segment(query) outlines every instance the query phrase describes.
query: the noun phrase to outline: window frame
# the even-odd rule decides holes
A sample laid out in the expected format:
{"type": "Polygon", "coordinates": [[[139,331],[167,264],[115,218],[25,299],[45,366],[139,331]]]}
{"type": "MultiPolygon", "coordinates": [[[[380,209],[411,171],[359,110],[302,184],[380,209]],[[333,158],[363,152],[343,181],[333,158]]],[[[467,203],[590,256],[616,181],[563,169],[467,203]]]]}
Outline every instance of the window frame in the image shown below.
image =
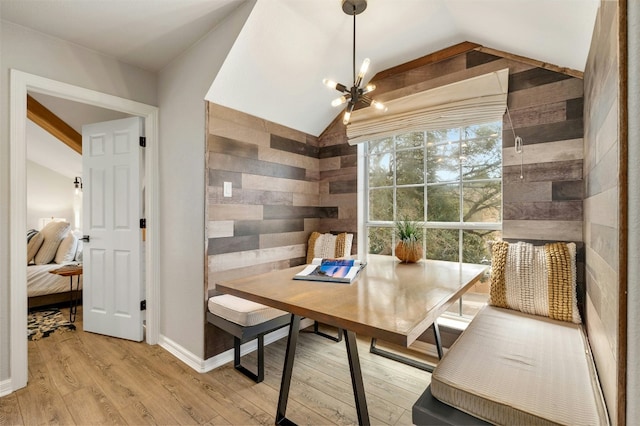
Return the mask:
{"type": "MultiPolygon", "coordinates": [[[[394,161],[397,157],[397,153],[419,149],[423,151],[423,172],[425,176],[422,183],[397,185],[397,170],[394,168],[392,181],[391,185],[376,186],[375,189],[391,189],[393,193],[393,205],[392,220],[370,220],[369,202],[370,190],[370,164],[369,141],[358,144],[358,173],[359,181],[361,182],[358,200],[358,227],[359,231],[358,246],[369,253],[369,228],[389,228],[392,236],[391,247],[393,256],[395,254],[396,236],[394,231],[396,222],[400,220],[397,210],[397,188],[424,187],[423,200],[423,220],[416,220],[423,227],[423,246],[426,247],[427,231],[433,229],[458,230],[458,262],[463,261],[464,242],[463,237],[464,231],[475,230],[502,231],[503,219],[503,177],[502,173],[503,163],[501,137],[503,128],[501,119],[490,123],[482,123],[478,124],[499,124],[498,140],[501,173],[499,177],[470,180],[464,178],[463,167],[459,165],[457,180],[427,182],[428,143],[426,134],[429,130],[420,131],[425,133],[422,144],[419,148],[413,147],[397,147],[397,138],[406,133],[390,136],[393,140],[393,148],[389,151],[384,151],[380,154],[391,153],[394,161]],[[500,183],[500,209],[498,222],[464,222],[464,185],[471,183],[500,183]],[[454,183],[459,189],[459,221],[428,221],[428,187],[454,183]]],[[[464,129],[471,126],[457,127],[459,137],[456,143],[460,144],[479,139],[477,136],[470,138],[465,137],[464,129]]],[[[440,140],[436,145],[443,145],[448,143],[440,140]]],[[[426,249],[422,258],[428,258],[426,249]]],[[[448,132],[452,129],[443,129],[448,132]]]]}

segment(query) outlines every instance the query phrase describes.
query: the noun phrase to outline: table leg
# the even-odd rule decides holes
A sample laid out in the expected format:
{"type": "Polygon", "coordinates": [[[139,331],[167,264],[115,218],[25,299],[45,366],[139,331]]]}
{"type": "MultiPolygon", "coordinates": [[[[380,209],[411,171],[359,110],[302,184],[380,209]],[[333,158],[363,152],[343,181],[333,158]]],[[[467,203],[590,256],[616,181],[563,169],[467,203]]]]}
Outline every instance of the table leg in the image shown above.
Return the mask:
{"type": "MultiPolygon", "coordinates": [[[[389,351],[378,348],[376,344],[377,339],[372,338],[370,348],[370,353],[372,353],[419,369],[432,373],[435,367],[432,365],[406,357],[389,351]]],[[[439,360],[443,357],[443,352],[439,328],[436,320],[433,324],[434,337],[439,360]]]]}
{"type": "Polygon", "coordinates": [[[301,317],[293,314],[291,316],[290,328],[288,336],[281,384],[275,422],[278,425],[294,425],[295,423],[286,418],[286,411],[292,375],[296,347],[299,334],[299,329],[301,317]]]}
{"type": "Polygon", "coordinates": [[[360,364],[357,349],[356,335],[353,331],[344,330],[344,334],[351,375],[352,385],[354,393],[356,408],[357,409],[358,421],[360,425],[370,425],[370,421],[368,411],[360,364]]]}
{"type": "MultiPolygon", "coordinates": [[[[70,311],[69,318],[71,323],[75,322],[77,312],[78,300],[75,296],[73,292],[73,275],[70,275],[70,311]]],[[[77,279],[77,291],[79,291],[79,287],[80,275],[76,275],[77,279]]]]}

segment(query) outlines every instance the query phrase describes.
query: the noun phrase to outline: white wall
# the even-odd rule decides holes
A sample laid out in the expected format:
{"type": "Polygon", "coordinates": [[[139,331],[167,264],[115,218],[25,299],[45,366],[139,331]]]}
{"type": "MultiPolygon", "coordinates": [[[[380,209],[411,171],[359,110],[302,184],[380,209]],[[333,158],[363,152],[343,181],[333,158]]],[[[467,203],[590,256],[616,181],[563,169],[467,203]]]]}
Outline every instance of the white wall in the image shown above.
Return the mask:
{"type": "Polygon", "coordinates": [[[9,69],[15,69],[82,87],[141,102],[152,105],[157,105],[157,79],[155,74],[120,62],[112,58],[67,42],[42,34],[2,20],[0,28],[0,228],[0,384],[9,378],[9,320],[10,316],[9,295],[10,280],[9,271],[9,208],[9,118],[9,69]]]}
{"type": "Polygon", "coordinates": [[[74,200],[74,189],[73,180],[54,171],[31,161],[27,161],[27,229],[39,229],[39,219],[49,217],[64,218],[68,223],[74,224],[73,204],[74,200]]]}
{"type": "Polygon", "coordinates": [[[631,425],[634,420],[640,419],[640,369],[637,364],[640,357],[640,287],[637,282],[640,275],[640,190],[640,171],[637,166],[640,162],[640,103],[640,85],[638,81],[640,74],[640,2],[634,1],[628,1],[628,118],[629,122],[628,145],[628,171],[629,175],[628,188],[628,298],[627,302],[628,310],[627,322],[628,332],[627,377],[627,424],[631,425]]]}
{"type": "Polygon", "coordinates": [[[205,96],[232,45],[255,4],[255,0],[242,5],[205,37],[160,72],[158,82],[158,97],[160,112],[160,141],[159,159],[161,198],[160,202],[161,220],[161,313],[160,334],[200,359],[204,358],[205,292],[204,272],[206,267],[204,202],[205,198],[205,96]]]}

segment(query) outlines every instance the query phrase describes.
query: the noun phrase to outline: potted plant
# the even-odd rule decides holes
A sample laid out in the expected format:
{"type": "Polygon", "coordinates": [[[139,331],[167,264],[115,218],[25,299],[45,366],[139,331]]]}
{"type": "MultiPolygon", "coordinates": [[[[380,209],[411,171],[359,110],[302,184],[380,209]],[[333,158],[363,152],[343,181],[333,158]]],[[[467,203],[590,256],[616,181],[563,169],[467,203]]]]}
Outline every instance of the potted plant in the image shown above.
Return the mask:
{"type": "Polygon", "coordinates": [[[414,263],[420,260],[423,255],[423,251],[421,243],[422,239],[422,230],[417,222],[405,220],[396,223],[396,234],[398,238],[398,242],[395,248],[395,254],[397,258],[406,263],[414,263]]]}

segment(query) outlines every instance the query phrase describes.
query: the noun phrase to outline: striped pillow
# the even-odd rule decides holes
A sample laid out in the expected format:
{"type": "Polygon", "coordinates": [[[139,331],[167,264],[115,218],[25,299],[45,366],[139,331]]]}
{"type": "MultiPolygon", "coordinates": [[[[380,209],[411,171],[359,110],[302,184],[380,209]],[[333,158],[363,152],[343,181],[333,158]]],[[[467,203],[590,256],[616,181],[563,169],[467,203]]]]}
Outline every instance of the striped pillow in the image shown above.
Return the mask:
{"type": "Polygon", "coordinates": [[[581,319],[577,306],[576,283],[576,264],[575,260],[576,248],[575,243],[553,243],[537,246],[523,242],[511,243],[497,242],[492,244],[492,267],[490,297],[490,304],[499,307],[506,308],[568,322],[580,323],[581,319]]]}
{"type": "Polygon", "coordinates": [[[44,238],[42,245],[35,256],[35,264],[45,264],[49,263],[54,259],[61,241],[65,238],[70,228],[70,224],[67,222],[57,222],[51,221],[40,232],[44,238]]]}
{"type": "Polygon", "coordinates": [[[35,258],[36,254],[42,245],[44,238],[42,234],[38,232],[36,232],[28,237],[27,250],[27,265],[35,258]]]}

